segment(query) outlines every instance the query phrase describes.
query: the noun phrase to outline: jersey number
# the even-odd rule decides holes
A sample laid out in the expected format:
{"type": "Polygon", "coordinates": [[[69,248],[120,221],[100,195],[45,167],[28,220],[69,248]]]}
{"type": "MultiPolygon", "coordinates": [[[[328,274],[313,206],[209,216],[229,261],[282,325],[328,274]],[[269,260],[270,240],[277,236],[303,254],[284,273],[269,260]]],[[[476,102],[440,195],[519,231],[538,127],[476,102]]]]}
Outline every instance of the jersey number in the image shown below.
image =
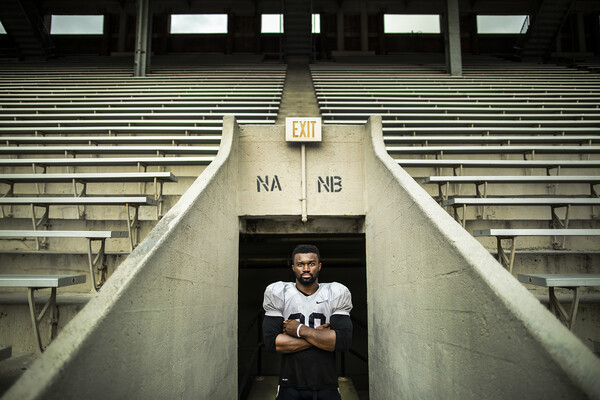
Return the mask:
{"type": "MultiPolygon", "coordinates": [[[[326,318],[324,314],[314,312],[309,315],[309,319],[308,326],[312,328],[315,328],[326,323],[326,318]],[[319,324],[315,326],[315,320],[319,320],[319,324]]],[[[300,313],[294,313],[289,316],[288,319],[293,319],[298,321],[302,324],[306,324],[306,319],[304,315],[300,313]]]]}

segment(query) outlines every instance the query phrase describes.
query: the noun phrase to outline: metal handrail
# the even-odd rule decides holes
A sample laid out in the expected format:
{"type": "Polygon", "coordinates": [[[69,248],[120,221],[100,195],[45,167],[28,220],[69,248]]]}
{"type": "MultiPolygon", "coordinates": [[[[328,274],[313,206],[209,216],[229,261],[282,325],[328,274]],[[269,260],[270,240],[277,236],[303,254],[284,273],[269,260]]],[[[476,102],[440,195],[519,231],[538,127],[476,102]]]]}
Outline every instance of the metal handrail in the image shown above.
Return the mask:
{"type": "MultiPolygon", "coordinates": [[[[366,357],[355,350],[351,348],[347,351],[356,357],[363,362],[368,365],[368,361],[367,357],[366,357]]],[[[352,316],[350,316],[353,325],[357,326],[367,331],[367,325],[364,321],[359,320],[352,316]]],[[[340,376],[345,377],[346,375],[346,358],[345,353],[341,353],[341,371],[340,376]]]]}
{"type": "Polygon", "coordinates": [[[256,375],[258,376],[262,375],[262,349],[264,345],[262,338],[262,326],[261,322],[265,312],[262,309],[257,312],[255,316],[248,325],[245,331],[238,339],[238,350],[240,345],[249,335],[251,330],[256,323],[257,327],[257,336],[258,342],[247,365],[238,388],[238,399],[240,399],[248,384],[252,367],[256,360],[256,375]]]}
{"type": "MultiPolygon", "coordinates": [[[[238,399],[240,399],[245,390],[248,384],[253,364],[257,359],[257,369],[261,369],[261,352],[264,345],[261,341],[256,347],[249,362],[248,363],[238,389],[238,399]]],[[[261,375],[260,371],[257,370],[257,376],[261,375]]]]}
{"type": "Polygon", "coordinates": [[[528,15],[526,15],[526,17],[520,31],[520,34],[525,34],[527,31],[530,25],[530,16],[528,15]]]}
{"type": "MultiPolygon", "coordinates": [[[[560,24],[554,35],[553,42],[555,45],[557,41],[557,39],[565,23],[569,17],[573,8],[575,1],[576,0],[571,0],[567,9],[560,24]]],[[[551,53],[551,47],[549,47],[546,52],[545,57],[546,58],[548,58],[550,53],[551,53]]]]}
{"type": "Polygon", "coordinates": [[[526,17],[521,28],[519,36],[517,39],[517,41],[513,47],[515,49],[519,51],[523,49],[522,48],[526,39],[528,38],[529,34],[529,28],[531,24],[531,19],[530,15],[526,15],[526,17]]]}
{"type": "MultiPolygon", "coordinates": [[[[265,311],[261,310],[256,313],[256,314],[249,324],[247,326],[244,332],[238,339],[238,347],[248,336],[252,328],[257,321],[258,320],[262,320],[262,317],[265,311]]],[[[259,342],[263,339],[259,338],[259,342]]],[[[260,325],[259,323],[259,327],[260,329],[260,325]]]]}

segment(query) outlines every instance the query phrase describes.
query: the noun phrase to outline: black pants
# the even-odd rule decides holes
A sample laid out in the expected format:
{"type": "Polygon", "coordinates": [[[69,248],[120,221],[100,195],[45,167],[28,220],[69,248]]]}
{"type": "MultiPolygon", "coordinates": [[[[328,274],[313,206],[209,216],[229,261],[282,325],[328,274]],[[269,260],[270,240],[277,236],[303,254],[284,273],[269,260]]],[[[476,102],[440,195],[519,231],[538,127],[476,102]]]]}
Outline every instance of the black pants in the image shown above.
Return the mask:
{"type": "Polygon", "coordinates": [[[326,389],[318,390],[302,389],[298,389],[286,387],[278,387],[278,394],[275,400],[341,400],[340,394],[338,389],[326,389]]]}

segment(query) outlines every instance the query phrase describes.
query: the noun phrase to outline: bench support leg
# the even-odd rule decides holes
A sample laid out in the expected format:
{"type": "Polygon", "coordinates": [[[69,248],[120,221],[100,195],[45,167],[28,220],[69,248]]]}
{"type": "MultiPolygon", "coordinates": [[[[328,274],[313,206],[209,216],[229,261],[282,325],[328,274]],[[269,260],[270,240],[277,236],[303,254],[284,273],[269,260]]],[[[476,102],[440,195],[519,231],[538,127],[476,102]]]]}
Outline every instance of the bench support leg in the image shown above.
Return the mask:
{"type": "Polygon", "coordinates": [[[126,204],[126,209],[128,230],[130,241],[130,250],[132,251],[136,247],[138,243],[139,225],[139,206],[135,206],[130,204],[126,204]],[[133,216],[131,216],[130,210],[133,209],[133,216]]]}
{"type": "Polygon", "coordinates": [[[561,319],[564,321],[569,330],[573,331],[576,319],[580,295],[578,287],[571,287],[565,288],[573,291],[573,299],[571,305],[570,312],[567,312],[557,299],[555,292],[554,287],[549,287],[549,306],[551,311],[561,319]]]}
{"type": "Polygon", "coordinates": [[[157,209],[157,215],[156,220],[160,219],[162,216],[162,209],[163,201],[162,197],[163,195],[163,181],[159,180],[156,178],[154,178],[154,198],[157,202],[156,211],[157,209]]]}
{"type": "Polygon", "coordinates": [[[98,291],[103,284],[106,280],[107,270],[106,272],[105,257],[105,239],[92,239],[88,238],[88,259],[91,279],[94,290],[98,291]],[[93,254],[92,241],[100,241],[100,247],[96,255],[93,254]]]}
{"type": "MultiPolygon", "coordinates": [[[[600,194],[596,189],[595,183],[591,183],[590,185],[590,189],[591,197],[597,198],[600,197],[600,194]]],[[[598,218],[599,216],[598,210],[598,206],[592,206],[592,218],[598,218]]]]}
{"type": "MultiPolygon", "coordinates": [[[[555,229],[567,229],[569,224],[569,218],[571,207],[571,205],[561,206],[551,206],[552,218],[552,227],[555,229]],[[566,208],[565,216],[564,220],[559,217],[556,212],[557,208],[567,207],[566,208]]],[[[566,236],[562,236],[562,243],[558,243],[560,242],[559,236],[553,236],[552,240],[553,240],[552,244],[554,248],[560,249],[564,249],[566,241],[566,236]]]]}
{"type": "Polygon", "coordinates": [[[454,216],[456,221],[460,223],[463,228],[467,227],[466,226],[466,204],[461,205],[463,206],[454,207],[454,216]],[[462,219],[458,210],[459,208],[462,209],[462,219]]]}
{"type": "Polygon", "coordinates": [[[448,196],[449,188],[450,184],[448,182],[438,183],[438,203],[441,205],[444,200],[447,200],[448,196]]]}
{"type": "Polygon", "coordinates": [[[49,310],[51,313],[51,335],[50,342],[56,337],[58,321],[58,310],[56,306],[56,288],[51,288],[51,295],[39,314],[37,312],[35,302],[35,292],[38,288],[29,287],[28,290],[28,298],[30,313],[34,332],[38,346],[41,352],[45,351],[45,346],[43,346],[40,331],[39,324],[49,310]]]}
{"type": "MultiPolygon", "coordinates": [[[[5,213],[4,208],[4,206],[0,206],[0,217],[4,218],[11,217],[12,217],[12,205],[8,205],[8,212],[5,213]]],[[[11,183],[9,188],[6,193],[4,193],[2,197],[9,197],[13,196],[14,192],[14,183],[11,183]]]]}
{"type": "MultiPolygon", "coordinates": [[[[488,184],[487,182],[481,182],[483,183],[478,183],[474,186],[476,186],[476,196],[479,198],[487,198],[487,194],[488,184]]],[[[477,218],[483,219],[485,216],[485,205],[480,205],[482,206],[477,206],[477,218]]]]}
{"type": "Polygon", "coordinates": [[[498,261],[512,274],[514,262],[516,243],[516,237],[497,237],[497,241],[498,261]],[[502,245],[502,240],[510,240],[510,245],[508,249],[505,249],[502,245]]]}
{"type": "MultiPolygon", "coordinates": [[[[31,204],[32,225],[33,229],[37,231],[41,226],[45,226],[47,231],[49,224],[49,205],[37,205],[31,204]],[[42,208],[43,212],[40,218],[36,217],[36,208],[42,208]]],[[[44,238],[36,237],[36,244],[37,250],[48,247],[48,239],[44,238]]]]}

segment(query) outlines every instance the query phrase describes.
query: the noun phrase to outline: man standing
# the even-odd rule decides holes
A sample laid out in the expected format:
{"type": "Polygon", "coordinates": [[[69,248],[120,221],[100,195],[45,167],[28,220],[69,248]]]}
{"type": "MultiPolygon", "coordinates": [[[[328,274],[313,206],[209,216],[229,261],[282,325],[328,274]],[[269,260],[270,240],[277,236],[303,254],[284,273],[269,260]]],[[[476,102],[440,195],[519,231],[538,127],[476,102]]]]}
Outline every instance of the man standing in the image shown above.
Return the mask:
{"type": "Polygon", "coordinates": [[[280,374],[278,392],[276,400],[300,399],[321,400],[340,399],[335,352],[345,352],[350,346],[352,338],[352,325],[349,314],[352,307],[350,291],[343,285],[335,282],[319,284],[318,277],[321,268],[319,248],[312,245],[298,245],[292,252],[293,263],[292,268],[295,275],[295,282],[276,282],[268,286],[265,291],[263,306],[265,313],[263,325],[263,334],[265,346],[268,351],[282,353],[282,362],[280,374]]]}

